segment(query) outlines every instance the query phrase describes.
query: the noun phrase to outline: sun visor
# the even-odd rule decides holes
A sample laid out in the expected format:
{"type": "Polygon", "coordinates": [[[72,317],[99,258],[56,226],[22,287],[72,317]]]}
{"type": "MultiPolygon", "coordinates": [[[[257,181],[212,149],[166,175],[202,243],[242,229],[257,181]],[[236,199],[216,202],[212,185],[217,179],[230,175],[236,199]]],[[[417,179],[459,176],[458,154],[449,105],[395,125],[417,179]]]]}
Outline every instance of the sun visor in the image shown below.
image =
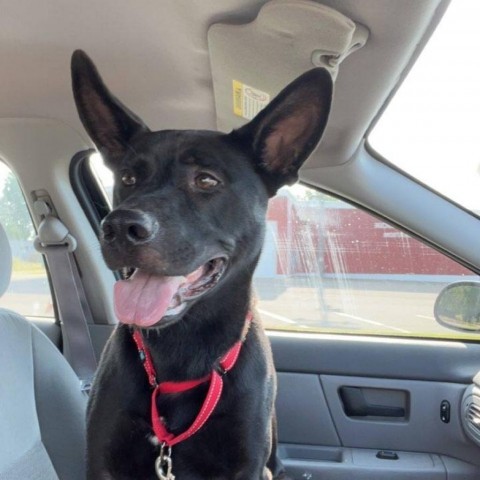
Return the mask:
{"type": "Polygon", "coordinates": [[[319,66],[327,68],[335,79],[341,62],[350,54],[364,45],[368,38],[368,30],[332,8],[311,1],[301,0],[272,0],[263,5],[255,20],[248,24],[236,25],[217,23],[212,25],[208,32],[208,42],[212,69],[218,130],[228,131],[241,125],[253,117],[273,99],[278,92],[290,82],[307,70],[319,66]]]}

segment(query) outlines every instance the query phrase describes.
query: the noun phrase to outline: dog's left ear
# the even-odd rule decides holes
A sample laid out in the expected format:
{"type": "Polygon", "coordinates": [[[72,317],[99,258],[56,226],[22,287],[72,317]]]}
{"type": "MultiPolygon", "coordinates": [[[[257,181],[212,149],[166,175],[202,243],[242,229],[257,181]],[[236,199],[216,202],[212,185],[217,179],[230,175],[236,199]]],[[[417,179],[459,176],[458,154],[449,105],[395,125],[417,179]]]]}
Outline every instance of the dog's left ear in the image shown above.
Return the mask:
{"type": "Polygon", "coordinates": [[[250,145],[253,153],[256,168],[266,184],[269,195],[273,196],[282,185],[291,185],[297,181],[299,168],[312,152],[321,138],[327,123],[332,99],[333,87],[332,79],[328,71],[322,68],[316,68],[305,73],[299,77],[278,94],[270,104],[264,109],[249,123],[232,133],[233,137],[238,139],[242,145],[250,145]]]}
{"type": "Polygon", "coordinates": [[[71,63],[72,85],[75,102],[81,120],[87,132],[110,167],[114,167],[129,148],[129,143],[134,136],[149,130],[142,120],[118,100],[108,89],[104,83],[93,62],[82,50],[76,50],[72,56],[71,63]]]}

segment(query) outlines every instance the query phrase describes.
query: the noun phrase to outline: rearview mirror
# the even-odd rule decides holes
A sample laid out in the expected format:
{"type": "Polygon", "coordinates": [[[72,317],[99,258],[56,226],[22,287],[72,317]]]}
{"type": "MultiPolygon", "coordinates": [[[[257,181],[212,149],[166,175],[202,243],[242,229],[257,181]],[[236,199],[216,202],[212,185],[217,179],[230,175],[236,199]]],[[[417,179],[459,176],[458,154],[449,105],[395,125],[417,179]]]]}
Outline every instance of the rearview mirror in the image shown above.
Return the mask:
{"type": "Polygon", "coordinates": [[[474,332],[480,331],[480,282],[459,282],[448,285],[440,292],[436,300],[434,308],[434,316],[438,323],[449,328],[465,331],[474,332]]]}

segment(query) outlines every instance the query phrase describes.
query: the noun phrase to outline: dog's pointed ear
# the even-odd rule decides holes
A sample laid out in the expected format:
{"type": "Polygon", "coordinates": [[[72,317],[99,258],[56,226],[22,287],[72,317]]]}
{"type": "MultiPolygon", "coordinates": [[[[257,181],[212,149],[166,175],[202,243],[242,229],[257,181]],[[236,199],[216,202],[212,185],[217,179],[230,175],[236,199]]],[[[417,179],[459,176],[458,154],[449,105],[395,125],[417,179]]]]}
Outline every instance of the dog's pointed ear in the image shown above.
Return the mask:
{"type": "Polygon", "coordinates": [[[132,138],[138,133],[148,131],[146,125],[132,112],[125,106],[108,90],[91,59],[82,50],[77,50],[72,54],[71,64],[72,86],[75,101],[80,118],[87,132],[108,164],[112,167],[123,156],[132,138]]]}
{"type": "Polygon", "coordinates": [[[255,166],[266,184],[269,195],[273,196],[281,186],[295,183],[298,178],[298,170],[314,149],[320,140],[326,126],[332,100],[333,88],[332,79],[328,71],[322,68],[317,68],[309,71],[300,76],[277,95],[269,105],[247,124],[231,134],[244,145],[249,145],[253,151],[255,166]]]}

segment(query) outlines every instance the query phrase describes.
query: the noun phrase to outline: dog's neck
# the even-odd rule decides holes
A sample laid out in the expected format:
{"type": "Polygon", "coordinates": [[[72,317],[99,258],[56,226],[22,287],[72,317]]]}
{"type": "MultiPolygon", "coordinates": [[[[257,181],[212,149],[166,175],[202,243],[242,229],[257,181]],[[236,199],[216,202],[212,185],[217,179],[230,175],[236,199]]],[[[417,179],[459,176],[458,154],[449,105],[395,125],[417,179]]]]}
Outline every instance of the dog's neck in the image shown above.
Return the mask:
{"type": "Polygon", "coordinates": [[[194,378],[198,378],[210,372],[219,358],[223,355],[241,338],[245,330],[245,325],[247,314],[251,308],[251,273],[246,280],[244,272],[241,278],[231,279],[218,287],[212,294],[194,304],[177,322],[164,328],[153,329],[144,333],[144,340],[150,350],[157,373],[158,381],[178,381],[194,378]]]}

